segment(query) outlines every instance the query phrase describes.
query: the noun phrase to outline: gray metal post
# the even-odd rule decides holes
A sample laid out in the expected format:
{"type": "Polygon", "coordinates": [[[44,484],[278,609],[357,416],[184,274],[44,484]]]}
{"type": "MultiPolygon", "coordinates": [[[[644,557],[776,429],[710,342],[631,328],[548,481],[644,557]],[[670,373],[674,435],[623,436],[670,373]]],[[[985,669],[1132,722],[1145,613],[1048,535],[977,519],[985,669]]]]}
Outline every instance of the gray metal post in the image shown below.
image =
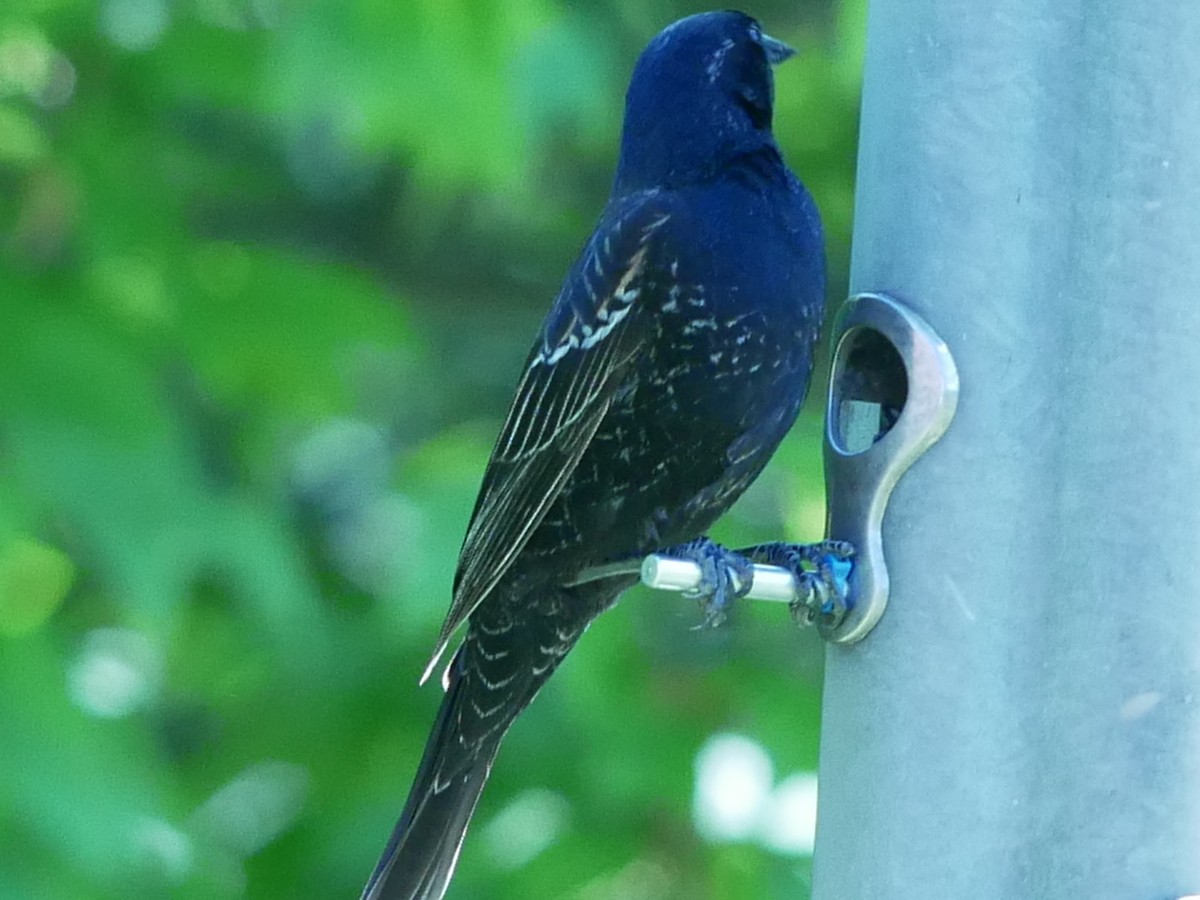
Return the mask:
{"type": "Polygon", "coordinates": [[[887,613],[865,642],[828,648],[814,894],[815,900],[1026,900],[1162,900],[1200,891],[1200,3],[1189,0],[1131,2],[1028,0],[872,0],[869,22],[851,290],[889,291],[923,315],[951,346],[962,378],[958,414],[945,437],[902,478],[883,527],[893,589],[887,613]]]}

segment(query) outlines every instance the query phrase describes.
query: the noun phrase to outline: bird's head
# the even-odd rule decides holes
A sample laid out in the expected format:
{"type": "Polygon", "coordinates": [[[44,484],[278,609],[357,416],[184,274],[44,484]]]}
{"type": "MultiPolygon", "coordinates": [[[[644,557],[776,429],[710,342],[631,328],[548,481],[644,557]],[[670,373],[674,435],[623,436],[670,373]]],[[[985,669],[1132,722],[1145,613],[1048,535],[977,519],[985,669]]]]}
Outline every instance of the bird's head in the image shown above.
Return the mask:
{"type": "Polygon", "coordinates": [[[656,36],[638,58],[628,91],[617,181],[619,190],[683,183],[708,177],[733,157],[772,144],[773,87],[772,67],[795,53],[789,46],[764,34],[756,20],[738,11],[700,13],[677,21],[656,36]]]}

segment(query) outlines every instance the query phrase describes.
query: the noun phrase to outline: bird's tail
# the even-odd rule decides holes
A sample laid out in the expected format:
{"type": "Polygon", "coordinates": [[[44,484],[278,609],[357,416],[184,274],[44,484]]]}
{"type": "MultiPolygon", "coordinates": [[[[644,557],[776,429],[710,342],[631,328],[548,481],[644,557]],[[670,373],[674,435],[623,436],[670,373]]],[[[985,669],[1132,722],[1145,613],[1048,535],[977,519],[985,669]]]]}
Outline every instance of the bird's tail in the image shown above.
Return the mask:
{"type": "Polygon", "coordinates": [[[531,702],[582,633],[590,620],[610,605],[631,580],[625,576],[569,588],[543,588],[535,601],[521,593],[507,603],[476,609],[465,637],[447,670],[446,692],[404,809],[385,850],[362,895],[360,900],[440,900],[447,889],[469,821],[482,791],[502,739],[517,715],[531,702]]]}
{"type": "Polygon", "coordinates": [[[506,726],[467,743],[461,733],[461,711],[471,681],[462,677],[463,655],[461,647],[448,670],[448,686],[405,806],[383,854],[361,896],[361,900],[440,900],[448,887],[470,819],[485,784],[506,726]]]}

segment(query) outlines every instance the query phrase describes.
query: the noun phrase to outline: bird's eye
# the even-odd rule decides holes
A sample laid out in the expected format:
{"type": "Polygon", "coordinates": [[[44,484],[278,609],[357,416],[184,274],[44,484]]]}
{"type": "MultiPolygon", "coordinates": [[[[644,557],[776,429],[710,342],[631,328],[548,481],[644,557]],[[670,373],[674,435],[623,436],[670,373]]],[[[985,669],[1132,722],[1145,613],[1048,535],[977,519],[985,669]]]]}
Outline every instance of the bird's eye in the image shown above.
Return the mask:
{"type": "Polygon", "coordinates": [[[756,24],[750,26],[748,30],[751,40],[757,43],[761,43],[762,35],[760,27],[756,24]]]}

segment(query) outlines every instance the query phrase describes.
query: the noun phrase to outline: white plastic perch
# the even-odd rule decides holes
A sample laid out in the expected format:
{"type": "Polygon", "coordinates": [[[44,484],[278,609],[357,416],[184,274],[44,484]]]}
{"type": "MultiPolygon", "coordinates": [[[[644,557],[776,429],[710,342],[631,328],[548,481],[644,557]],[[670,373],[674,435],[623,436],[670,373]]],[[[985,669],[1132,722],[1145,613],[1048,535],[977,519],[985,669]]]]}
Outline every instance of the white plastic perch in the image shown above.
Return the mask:
{"type": "MultiPolygon", "coordinates": [[[[700,565],[690,560],[652,554],[646,557],[641,564],[641,582],[650,588],[684,592],[700,587],[703,576],[700,565]]],[[[753,583],[747,597],[755,599],[786,603],[791,603],[797,599],[797,581],[790,571],[780,567],[763,565],[753,565],[753,583]]]]}

